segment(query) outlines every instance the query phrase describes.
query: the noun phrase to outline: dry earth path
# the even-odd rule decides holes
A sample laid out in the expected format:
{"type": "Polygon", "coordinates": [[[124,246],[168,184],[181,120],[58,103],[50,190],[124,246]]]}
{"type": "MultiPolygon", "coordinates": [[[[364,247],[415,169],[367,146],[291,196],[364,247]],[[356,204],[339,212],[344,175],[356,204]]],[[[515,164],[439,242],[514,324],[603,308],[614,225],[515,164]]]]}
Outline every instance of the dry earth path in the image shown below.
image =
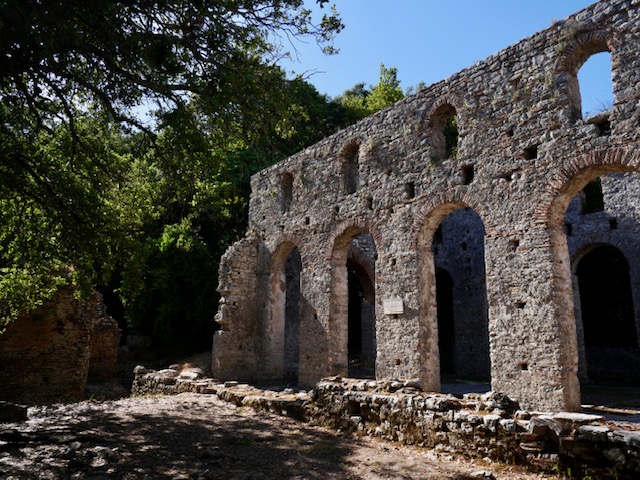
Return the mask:
{"type": "Polygon", "coordinates": [[[516,480],[551,479],[557,477],[531,474],[517,468],[453,457],[426,449],[406,447],[374,439],[342,434],[319,427],[229,404],[212,395],[182,394],[176,396],[131,398],[114,401],[93,402],[30,408],[28,422],[0,425],[0,478],[8,480],[39,479],[177,479],[437,479],[466,480],[484,478],[516,480]]]}

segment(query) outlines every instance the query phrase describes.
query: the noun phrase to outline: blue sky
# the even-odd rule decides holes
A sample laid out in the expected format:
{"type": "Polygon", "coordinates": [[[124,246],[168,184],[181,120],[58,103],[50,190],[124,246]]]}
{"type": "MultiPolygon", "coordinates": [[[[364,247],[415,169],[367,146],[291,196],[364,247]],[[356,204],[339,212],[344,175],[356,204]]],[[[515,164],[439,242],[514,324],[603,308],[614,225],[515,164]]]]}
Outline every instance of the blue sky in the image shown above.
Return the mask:
{"type": "MultiPolygon", "coordinates": [[[[337,37],[335,44],[341,51],[337,56],[326,57],[314,43],[295,43],[299,56],[298,61],[283,64],[285,69],[308,75],[308,79],[322,93],[335,96],[359,82],[369,85],[377,84],[381,62],[387,67],[396,67],[403,90],[422,81],[430,85],[530,35],[551,25],[554,20],[561,20],[593,3],[593,0],[333,0],[347,28],[337,37]]],[[[589,110],[593,104],[610,102],[610,68],[607,54],[601,54],[588,63],[581,71],[580,78],[585,109],[589,110]],[[600,76],[590,74],[589,67],[601,72],[600,76]]],[[[314,7],[315,1],[305,0],[308,7],[314,7]]]]}

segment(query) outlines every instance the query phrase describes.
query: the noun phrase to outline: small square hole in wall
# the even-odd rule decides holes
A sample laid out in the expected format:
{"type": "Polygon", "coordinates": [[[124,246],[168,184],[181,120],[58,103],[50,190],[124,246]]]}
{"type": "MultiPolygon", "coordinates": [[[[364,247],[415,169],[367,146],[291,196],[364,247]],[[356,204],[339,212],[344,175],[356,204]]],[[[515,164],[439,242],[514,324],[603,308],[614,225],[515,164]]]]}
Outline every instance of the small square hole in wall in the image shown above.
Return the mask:
{"type": "Polygon", "coordinates": [[[334,209],[334,214],[337,215],[340,213],[340,208],[339,206],[335,206],[334,209]]]}
{"type": "Polygon", "coordinates": [[[510,172],[506,172],[498,176],[500,178],[508,182],[511,182],[513,179],[513,171],[508,171],[510,172]]]}
{"type": "Polygon", "coordinates": [[[305,225],[310,225],[310,217],[305,217],[305,220],[304,221],[305,225]]]}
{"type": "Polygon", "coordinates": [[[415,196],[415,186],[414,182],[409,182],[405,184],[404,190],[405,198],[410,199],[414,198],[415,196]]]}
{"type": "Polygon", "coordinates": [[[513,129],[509,129],[506,131],[506,135],[511,138],[512,137],[514,136],[514,131],[513,129]]]}
{"type": "Polygon", "coordinates": [[[536,145],[525,148],[523,151],[523,155],[524,159],[529,160],[531,160],[537,158],[538,154],[538,147],[539,146],[536,145]]]}
{"type": "Polygon", "coordinates": [[[610,136],[611,134],[611,124],[608,118],[606,118],[602,120],[595,123],[594,124],[597,128],[597,132],[599,136],[610,136]]]}
{"type": "Polygon", "coordinates": [[[510,239],[509,242],[509,246],[511,250],[515,252],[519,246],[520,245],[520,241],[517,239],[510,239]]]}
{"type": "Polygon", "coordinates": [[[525,362],[521,362],[519,366],[521,371],[528,371],[529,369],[529,364],[525,362]]]}
{"type": "Polygon", "coordinates": [[[515,303],[516,308],[521,310],[525,308],[526,304],[526,302],[524,302],[520,301],[515,303]]]}
{"type": "Polygon", "coordinates": [[[366,198],[366,205],[368,210],[373,210],[373,197],[370,196],[366,198]]]}
{"type": "Polygon", "coordinates": [[[609,220],[609,229],[611,230],[615,230],[618,228],[618,224],[617,219],[613,218],[612,218],[610,219],[609,220]]]}
{"type": "Polygon", "coordinates": [[[564,223],[564,231],[567,236],[572,236],[573,231],[572,230],[572,224],[568,222],[566,223],[564,223]]]}
{"type": "Polygon", "coordinates": [[[461,168],[462,179],[462,183],[463,185],[467,185],[471,184],[474,178],[474,166],[475,165],[471,164],[470,165],[466,165],[461,168]]]}
{"type": "Polygon", "coordinates": [[[396,265],[396,259],[394,258],[392,258],[390,262],[390,264],[392,267],[396,265]]]}

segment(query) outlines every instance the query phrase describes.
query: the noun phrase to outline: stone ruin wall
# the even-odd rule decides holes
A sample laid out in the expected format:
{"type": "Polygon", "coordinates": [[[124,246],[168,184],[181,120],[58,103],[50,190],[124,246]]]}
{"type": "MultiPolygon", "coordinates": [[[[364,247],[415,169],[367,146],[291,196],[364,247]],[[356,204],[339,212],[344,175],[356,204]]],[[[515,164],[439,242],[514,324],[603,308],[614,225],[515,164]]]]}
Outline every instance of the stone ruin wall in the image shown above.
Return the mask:
{"type": "MultiPolygon", "coordinates": [[[[484,225],[484,264],[492,390],[508,393],[526,408],[570,410],[579,409],[578,348],[570,257],[580,248],[565,232],[565,214],[572,199],[592,180],[610,172],[637,172],[640,117],[640,3],[636,0],[604,0],[356,124],[253,176],[249,234],[228,252],[221,265],[222,328],[214,337],[213,370],[217,377],[269,381],[282,377],[285,287],[284,265],[289,254],[296,249],[301,256],[298,381],[310,385],[327,374],[347,374],[347,256],[354,239],[370,234],[375,243],[374,267],[376,344],[375,378],[418,378],[426,390],[439,391],[440,383],[435,267],[446,263],[441,253],[434,254],[433,236],[448,214],[470,208],[484,225]],[[607,115],[612,129],[605,133],[596,120],[582,120],[576,72],[588,57],[602,50],[611,52],[614,105],[607,115]],[[458,121],[457,157],[444,159],[443,117],[454,111],[458,121]],[[401,313],[385,314],[385,305],[402,300],[401,313]]],[[[625,204],[633,204],[638,195],[620,191],[625,204]]]]}
{"type": "Polygon", "coordinates": [[[29,314],[23,314],[10,324],[0,338],[0,400],[28,404],[43,404],[78,401],[84,398],[89,373],[95,379],[111,379],[117,376],[118,367],[117,360],[120,332],[116,321],[106,315],[100,295],[96,293],[84,301],[76,300],[72,287],[61,287],[54,297],[29,314]]]}

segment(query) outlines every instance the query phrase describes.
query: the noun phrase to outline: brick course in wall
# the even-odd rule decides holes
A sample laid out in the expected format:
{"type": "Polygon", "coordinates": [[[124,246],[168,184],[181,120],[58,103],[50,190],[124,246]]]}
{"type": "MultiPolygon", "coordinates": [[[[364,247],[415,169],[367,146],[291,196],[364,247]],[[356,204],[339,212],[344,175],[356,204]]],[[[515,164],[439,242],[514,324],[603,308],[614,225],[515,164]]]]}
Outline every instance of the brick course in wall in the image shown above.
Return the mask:
{"type": "MultiPolygon", "coordinates": [[[[570,202],[592,180],[610,173],[637,172],[640,160],[640,3],[636,0],[604,0],[441,81],[253,176],[249,233],[223,256],[219,283],[223,298],[218,319],[223,328],[214,336],[213,371],[217,377],[268,382],[280,379],[283,372],[286,292],[284,269],[288,255],[297,247],[301,258],[298,381],[310,385],[329,374],[348,374],[348,300],[347,259],[350,246],[367,234],[373,239],[375,253],[368,254],[374,269],[376,379],[417,378],[427,391],[440,391],[440,374],[435,269],[447,263],[434,252],[434,235],[447,216],[461,209],[473,210],[484,228],[484,279],[473,287],[480,306],[486,300],[486,334],[477,346],[488,353],[492,389],[516,398],[524,407],[551,410],[576,410],[580,408],[579,359],[584,356],[579,342],[580,322],[576,322],[572,264],[580,254],[579,241],[566,235],[570,202]],[[593,53],[610,51],[614,100],[613,108],[594,119],[582,119],[577,71],[593,53]],[[457,137],[453,146],[443,129],[452,112],[457,115],[457,137]]],[[[616,195],[629,204],[637,205],[637,190],[618,189],[616,195]]],[[[617,243],[633,246],[620,236],[617,243]]],[[[468,268],[481,272],[482,268],[469,264],[468,268]]]]}
{"type": "Polygon", "coordinates": [[[73,288],[63,286],[54,297],[29,314],[23,314],[10,324],[0,338],[0,400],[28,404],[42,404],[79,401],[84,398],[90,368],[96,378],[105,379],[117,375],[117,354],[120,332],[115,320],[106,316],[99,293],[84,301],[75,299],[73,288]]]}

